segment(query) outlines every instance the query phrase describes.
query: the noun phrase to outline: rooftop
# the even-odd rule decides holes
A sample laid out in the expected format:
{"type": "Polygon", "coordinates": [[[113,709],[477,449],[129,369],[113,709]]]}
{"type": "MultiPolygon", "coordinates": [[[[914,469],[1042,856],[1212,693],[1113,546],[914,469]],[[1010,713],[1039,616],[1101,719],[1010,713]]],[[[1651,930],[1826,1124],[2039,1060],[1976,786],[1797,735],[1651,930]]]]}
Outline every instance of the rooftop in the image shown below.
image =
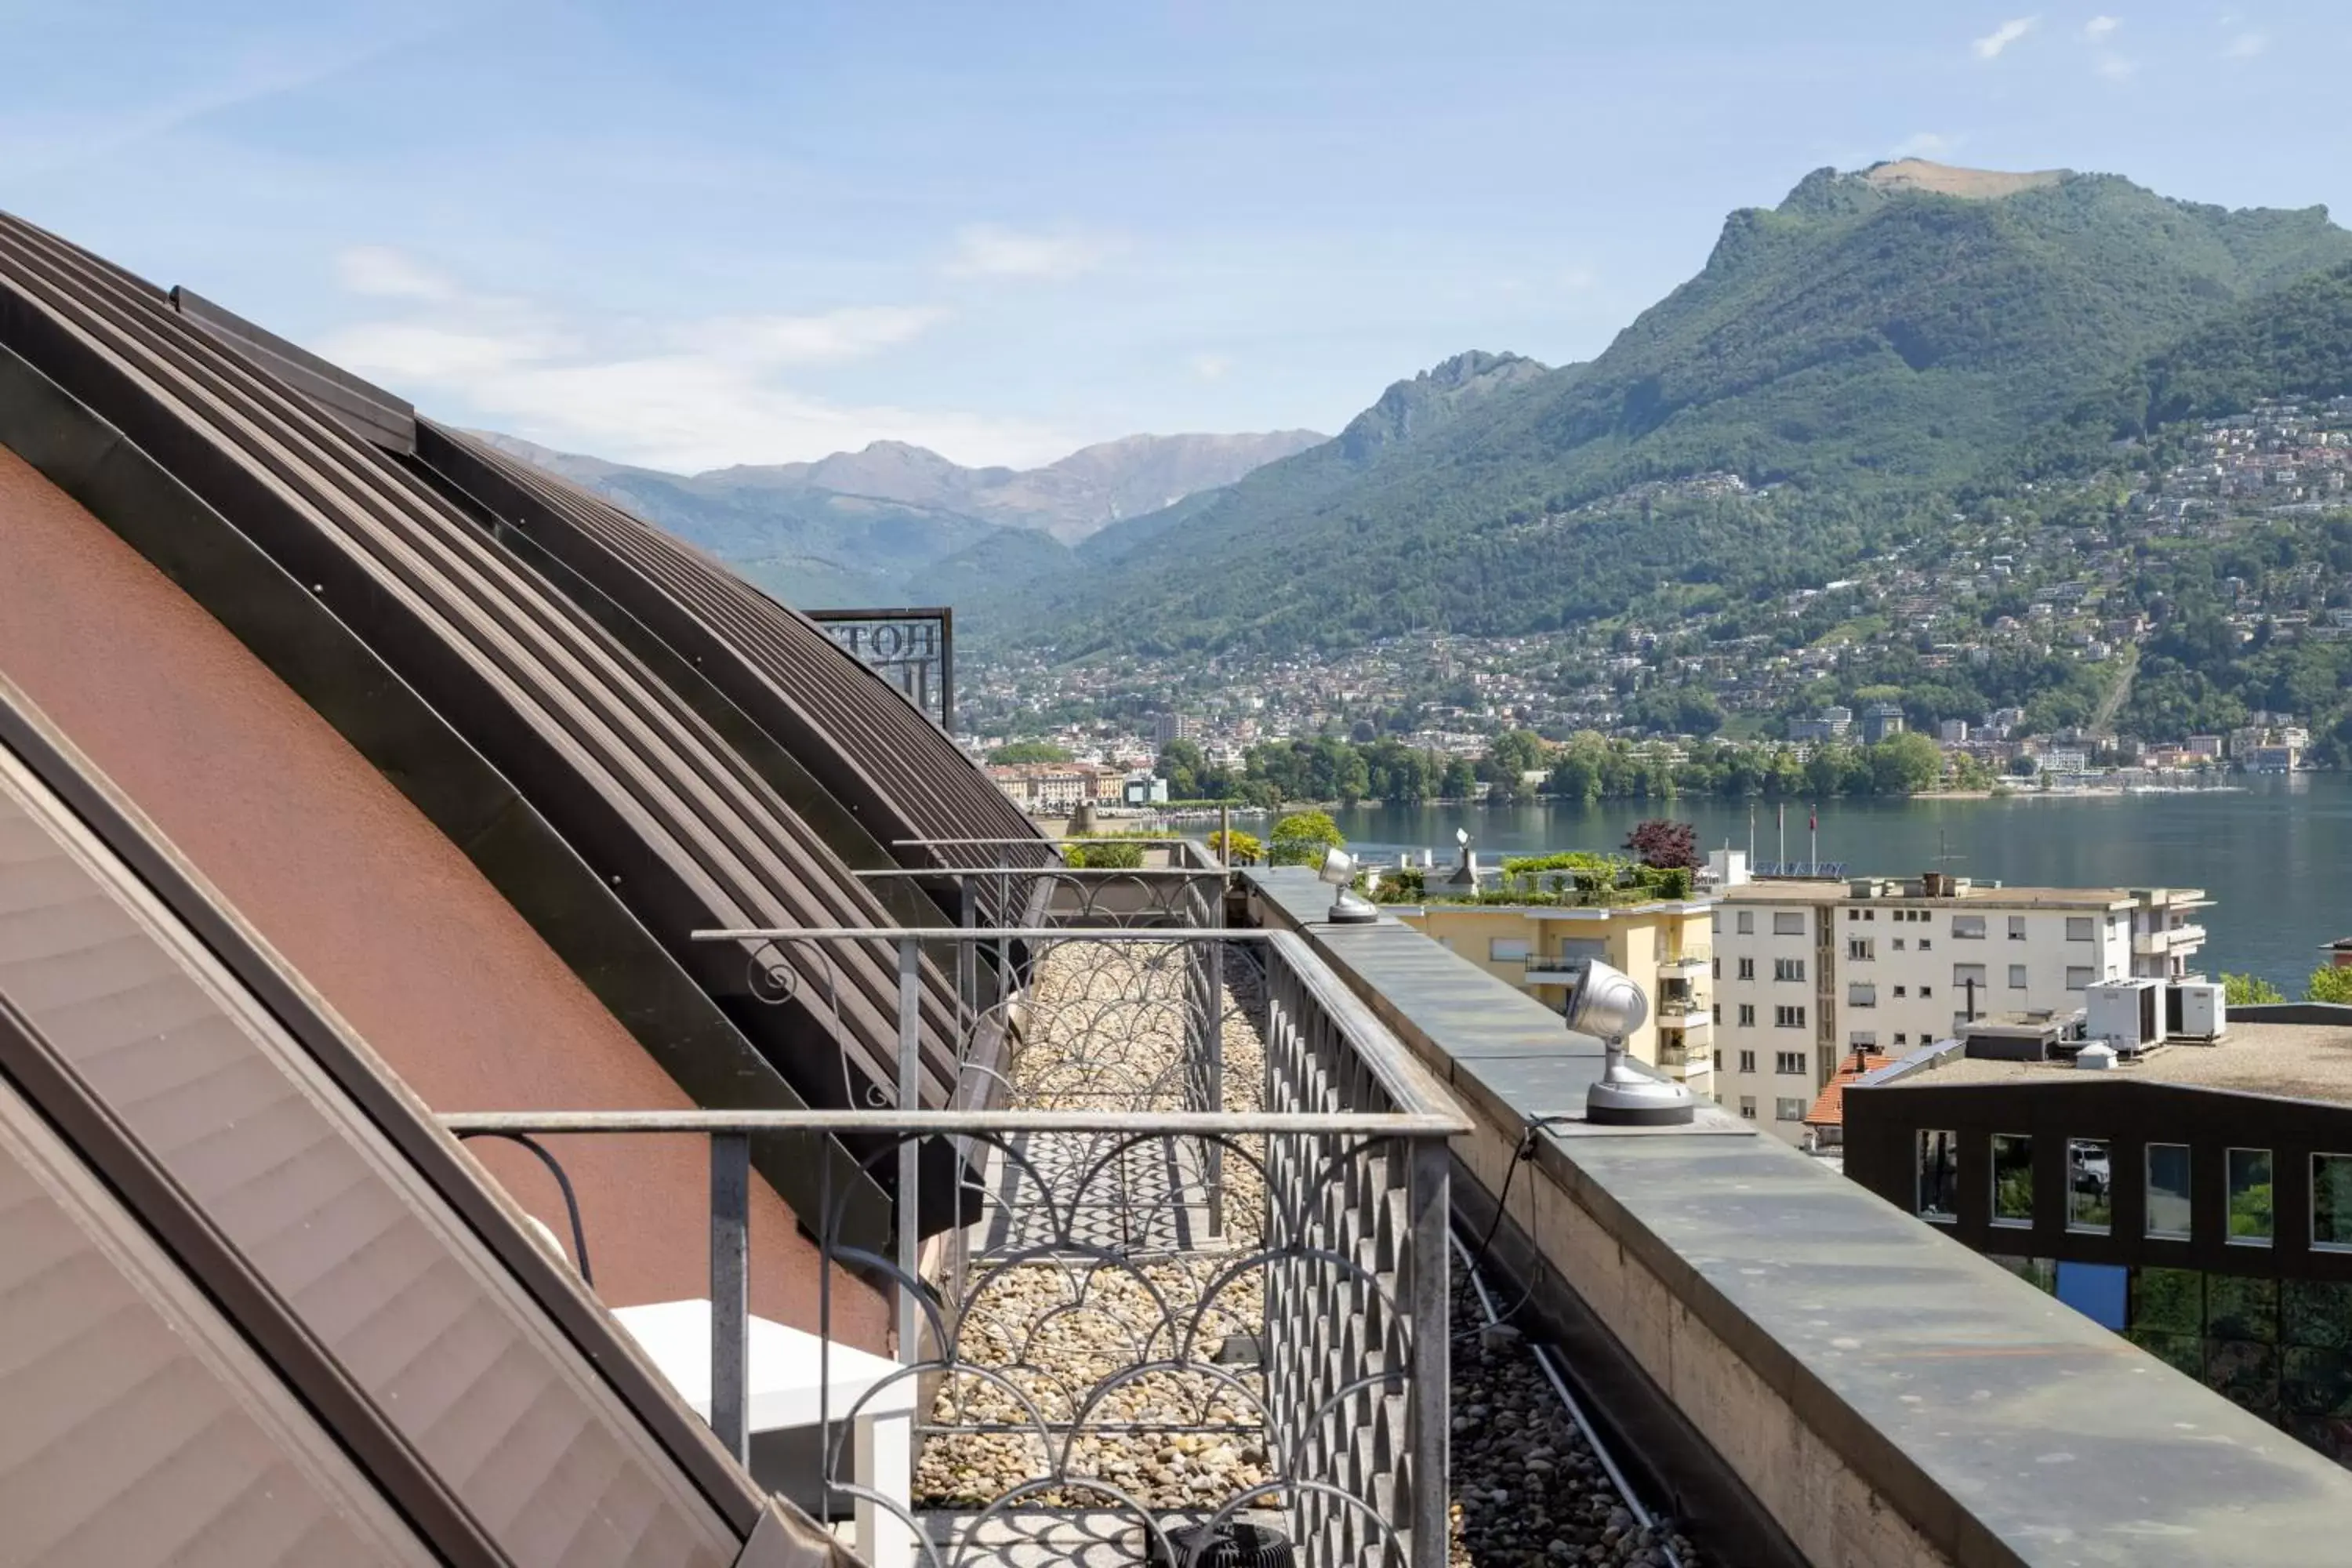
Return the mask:
{"type": "Polygon", "coordinates": [[[2021,1062],[1967,1058],[1953,1051],[1937,1065],[1883,1080],[1885,1087],[1904,1088],[2046,1082],[2090,1085],[2124,1082],[2159,1082],[2278,1097],[2352,1104],[2352,1025],[2233,1021],[2228,1033],[2216,1044],[2169,1043],[2147,1052],[2136,1061],[2121,1060],[2106,1071],[2084,1071],[2063,1062],[2021,1062]]]}
{"type": "Polygon", "coordinates": [[[1722,891],[1724,902],[1776,904],[1861,901],[1921,907],[1966,907],[1973,905],[2062,909],[2110,909],[2134,905],[2146,899],[2172,907],[2197,907],[2207,902],[2201,889],[2062,888],[2006,885],[1956,879],[1948,893],[1926,894],[1917,879],[1780,879],[1752,881],[1722,891]]]}

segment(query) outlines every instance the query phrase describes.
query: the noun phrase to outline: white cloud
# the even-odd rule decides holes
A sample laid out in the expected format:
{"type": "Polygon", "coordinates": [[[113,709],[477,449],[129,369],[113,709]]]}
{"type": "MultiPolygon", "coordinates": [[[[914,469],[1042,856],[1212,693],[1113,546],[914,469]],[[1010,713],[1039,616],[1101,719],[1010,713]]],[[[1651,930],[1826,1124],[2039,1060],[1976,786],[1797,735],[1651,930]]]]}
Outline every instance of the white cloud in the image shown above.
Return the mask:
{"type": "Polygon", "coordinates": [[[1222,379],[1233,367],[1233,361],[1225,355],[1210,353],[1193,354],[1187,363],[1194,374],[1202,380],[1213,382],[1222,379]]]}
{"type": "Polygon", "coordinates": [[[1094,269],[1123,247],[1121,242],[1114,237],[1067,230],[1026,233],[994,225],[977,225],[959,231],[955,251],[945,269],[952,276],[1066,279],[1094,269]]]}
{"type": "Polygon", "coordinates": [[[2110,15],[2103,15],[2093,17],[2082,28],[2082,35],[2084,39],[2095,43],[2104,40],[2122,25],[2120,18],[2110,15]]]}
{"type": "Polygon", "coordinates": [[[1915,157],[1933,159],[1948,155],[1956,150],[1961,138],[1930,131],[1922,131],[1911,134],[1896,144],[1893,151],[1895,157],[1899,159],[1915,157]]]}
{"type": "Polygon", "coordinates": [[[338,258],[342,283],[354,295],[408,302],[404,315],[356,322],[318,344],[327,358],[425,402],[436,397],[460,405],[466,422],[488,425],[551,447],[659,468],[693,472],[734,464],[806,460],[884,439],[923,445],[962,463],[1032,466],[1066,455],[1080,441],[1044,426],[965,412],[838,403],[777,379],[785,369],[836,363],[906,343],[945,317],[930,307],[860,306],[806,315],[708,317],[666,326],[604,319],[574,323],[531,301],[477,295],[387,252],[338,258]]]}
{"type": "Polygon", "coordinates": [[[2257,31],[2247,31],[2234,36],[2222,50],[2225,58],[2236,59],[2251,58],[2262,54],[2267,49],[2270,41],[2266,34],[2257,31]]]}
{"type": "Polygon", "coordinates": [[[2039,21],[2038,16],[2005,20],[1990,33],[1973,41],[1971,47],[1977,58],[1983,60],[1992,60],[2035,28],[2039,21]]]}
{"type": "Polygon", "coordinates": [[[397,250],[384,247],[366,246],[346,248],[334,258],[339,283],[349,292],[375,297],[443,300],[456,298],[457,291],[454,283],[445,276],[397,250]]]}
{"type": "Polygon", "coordinates": [[[713,354],[773,365],[823,364],[853,360],[909,341],[944,319],[947,312],[931,307],[849,307],[813,315],[770,315],[716,319],[696,324],[682,334],[691,344],[713,354]]]}
{"type": "Polygon", "coordinates": [[[2118,81],[2129,79],[2137,71],[2137,62],[2111,53],[2103,52],[2095,58],[2093,68],[2095,73],[2105,79],[2118,81]]]}

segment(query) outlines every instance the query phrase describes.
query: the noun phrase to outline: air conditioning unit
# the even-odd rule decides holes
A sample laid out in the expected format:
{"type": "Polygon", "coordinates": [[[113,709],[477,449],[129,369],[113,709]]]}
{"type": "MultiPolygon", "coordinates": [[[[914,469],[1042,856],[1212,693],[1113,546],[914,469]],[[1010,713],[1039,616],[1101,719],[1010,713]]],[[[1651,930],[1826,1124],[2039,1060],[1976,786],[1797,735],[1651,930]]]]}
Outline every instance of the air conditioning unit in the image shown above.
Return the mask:
{"type": "Polygon", "coordinates": [[[2224,985],[2204,981],[2182,981],[2170,985],[2167,1013],[2168,1035],[2186,1039],[2208,1042],[2221,1038],[2227,1030],[2227,1013],[2224,985]]]}
{"type": "Polygon", "coordinates": [[[2085,987],[2085,1037],[2090,1040],[2105,1042],[2121,1055],[2131,1056],[2163,1042],[2166,1037],[2166,987],[2160,980],[2142,977],[2095,983],[2085,987]]]}

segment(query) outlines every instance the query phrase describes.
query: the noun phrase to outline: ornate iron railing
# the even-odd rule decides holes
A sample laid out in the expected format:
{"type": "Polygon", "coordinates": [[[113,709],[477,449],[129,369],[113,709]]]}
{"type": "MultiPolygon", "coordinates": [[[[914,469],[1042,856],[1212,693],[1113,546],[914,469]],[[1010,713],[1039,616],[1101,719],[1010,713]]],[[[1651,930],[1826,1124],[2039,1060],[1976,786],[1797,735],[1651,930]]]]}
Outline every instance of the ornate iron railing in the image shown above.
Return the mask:
{"type": "MultiPolygon", "coordinates": [[[[896,1372],[838,1411],[829,1386],[818,1399],[820,1473],[794,1489],[858,1519],[861,1554],[877,1563],[1213,1562],[1217,1531],[1236,1523],[1268,1531],[1306,1565],[1433,1568],[1446,1562],[1447,1139],[1465,1128],[1442,1089],[1295,934],[1221,929],[1223,879],[1181,865],[1157,878],[1186,890],[1145,900],[1142,924],[743,931],[696,934],[741,945],[757,975],[775,972],[782,946],[894,945],[900,979],[900,1104],[793,1112],[529,1113],[445,1117],[456,1132],[577,1133],[704,1131],[713,1147],[711,1416],[723,1443],[748,1456],[745,1364],[749,1137],[840,1138],[880,1178],[895,1170],[896,1241],[889,1258],[845,1245],[830,1188],[816,1234],[827,1281],[817,1334],[835,1343],[834,1265],[885,1285],[897,1300],[896,1372]],[[958,950],[967,1072],[950,1110],[917,1106],[923,952],[958,950]],[[873,1485],[865,1414],[917,1384],[910,1488],[873,1485]],[[945,1210],[955,1222],[927,1247],[914,1216],[945,1210]]],[[[1054,911],[1068,889],[1112,879],[1041,868],[1033,906],[1054,911]]]]}

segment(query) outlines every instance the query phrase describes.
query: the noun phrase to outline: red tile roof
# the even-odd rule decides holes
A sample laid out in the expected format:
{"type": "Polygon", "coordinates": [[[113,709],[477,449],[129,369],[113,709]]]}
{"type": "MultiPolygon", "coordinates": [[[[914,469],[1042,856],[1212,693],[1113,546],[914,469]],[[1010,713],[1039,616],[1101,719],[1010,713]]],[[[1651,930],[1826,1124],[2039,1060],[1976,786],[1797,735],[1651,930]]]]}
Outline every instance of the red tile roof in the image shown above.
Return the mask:
{"type": "Polygon", "coordinates": [[[1892,1056],[1858,1051],[1847,1058],[1838,1071],[1822,1089],[1804,1119],[1805,1124],[1811,1126],[1843,1126],[1843,1094],[1845,1087],[1864,1074],[1893,1064],[1897,1058],[1892,1056]]]}

